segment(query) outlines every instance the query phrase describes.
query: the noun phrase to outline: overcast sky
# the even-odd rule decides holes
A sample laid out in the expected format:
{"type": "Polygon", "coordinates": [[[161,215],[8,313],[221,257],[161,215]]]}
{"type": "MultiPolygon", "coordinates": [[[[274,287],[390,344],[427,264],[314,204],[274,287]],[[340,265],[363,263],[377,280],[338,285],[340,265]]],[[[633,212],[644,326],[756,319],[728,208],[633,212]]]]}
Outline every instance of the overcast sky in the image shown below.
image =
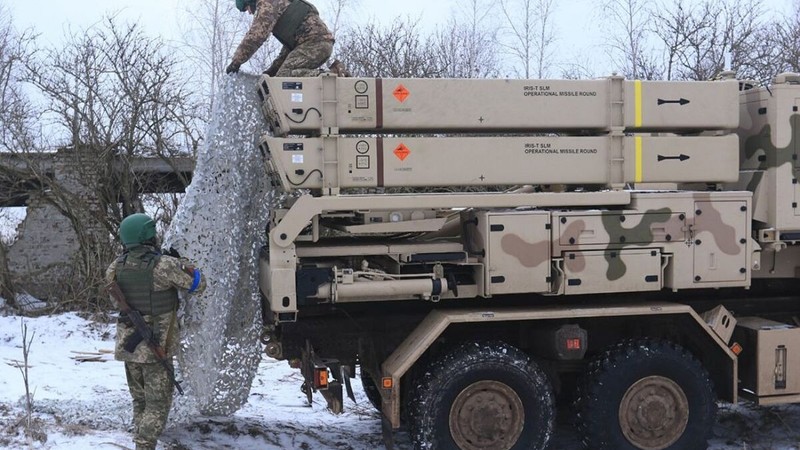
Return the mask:
{"type": "MultiPolygon", "coordinates": [[[[70,29],[74,31],[83,29],[102,20],[103,16],[110,13],[119,13],[123,18],[140,23],[148,34],[161,37],[166,41],[181,39],[178,24],[181,8],[190,7],[193,2],[188,0],[0,0],[0,4],[8,5],[19,29],[34,28],[45,42],[58,42],[70,29]]],[[[554,22],[556,27],[558,59],[564,62],[580,60],[603,61],[602,36],[598,28],[599,19],[596,0],[555,0],[554,22]]],[[[388,23],[398,16],[417,18],[425,30],[433,30],[439,24],[446,23],[457,8],[467,4],[467,0],[348,0],[357,6],[348,8],[346,22],[355,23],[374,19],[381,23],[388,23]]],[[[764,0],[764,5],[771,10],[787,11],[794,0],[764,0]]],[[[327,8],[334,0],[311,0],[326,16],[327,8]]],[[[610,72],[600,68],[597,75],[606,75],[610,72]]],[[[229,0],[230,8],[234,10],[234,0],[229,0]]]]}
{"type": "MultiPolygon", "coordinates": [[[[18,29],[34,28],[46,43],[58,42],[69,30],[78,31],[100,21],[107,14],[118,13],[122,18],[140,23],[149,35],[158,36],[167,41],[181,39],[178,23],[181,10],[194,4],[191,0],[0,0],[0,4],[9,5],[18,29]]],[[[604,41],[598,25],[602,21],[598,9],[599,0],[555,0],[554,24],[557,38],[555,64],[579,61],[586,67],[593,66],[597,76],[609,75],[614,69],[606,68],[609,60],[605,56],[604,41]]],[[[354,6],[346,11],[348,15],[344,22],[356,23],[374,20],[386,24],[398,17],[419,19],[424,30],[431,31],[439,24],[444,24],[458,8],[467,4],[468,0],[349,0],[354,6]]],[[[764,0],[764,6],[773,11],[787,11],[794,0],[764,0]]],[[[312,0],[325,17],[328,13],[326,9],[335,0],[312,0]]],[[[234,9],[234,0],[229,0],[230,9],[234,9]]],[[[551,76],[557,76],[558,70],[554,70],[551,76]]],[[[496,16],[503,15],[498,10],[496,16]]]]}
{"type": "MultiPolygon", "coordinates": [[[[70,30],[79,31],[101,21],[106,14],[116,13],[126,20],[138,22],[150,36],[159,36],[167,41],[181,39],[178,23],[182,8],[190,6],[193,1],[167,0],[0,0],[0,4],[9,5],[18,30],[34,28],[45,44],[58,43],[70,30]]],[[[432,31],[440,24],[445,24],[458,9],[466,4],[468,0],[349,0],[356,6],[348,7],[345,22],[356,23],[374,20],[380,23],[387,24],[397,17],[418,19],[424,31],[432,31]]],[[[591,16],[595,12],[593,0],[556,0],[555,24],[561,58],[581,58],[598,52],[598,31],[594,25],[591,16]]],[[[325,17],[333,0],[312,0],[325,17]]],[[[229,0],[230,8],[235,9],[234,0],[229,0]]],[[[499,17],[502,13],[498,11],[494,14],[499,17]]]]}
{"type": "MultiPolygon", "coordinates": [[[[178,38],[177,23],[180,8],[190,6],[192,1],[168,0],[0,0],[0,3],[9,5],[16,23],[22,28],[34,27],[47,40],[52,42],[60,39],[68,28],[84,28],[102,19],[105,13],[120,12],[122,17],[142,23],[148,33],[157,34],[166,39],[178,38]]],[[[438,22],[445,22],[450,15],[451,7],[458,0],[358,0],[358,4],[349,11],[357,22],[374,18],[381,22],[390,22],[394,17],[410,15],[415,18],[419,17],[425,26],[434,26],[438,22]]],[[[322,11],[328,3],[327,0],[312,0],[322,11]]],[[[230,0],[230,8],[234,9],[234,1],[230,0]]]]}

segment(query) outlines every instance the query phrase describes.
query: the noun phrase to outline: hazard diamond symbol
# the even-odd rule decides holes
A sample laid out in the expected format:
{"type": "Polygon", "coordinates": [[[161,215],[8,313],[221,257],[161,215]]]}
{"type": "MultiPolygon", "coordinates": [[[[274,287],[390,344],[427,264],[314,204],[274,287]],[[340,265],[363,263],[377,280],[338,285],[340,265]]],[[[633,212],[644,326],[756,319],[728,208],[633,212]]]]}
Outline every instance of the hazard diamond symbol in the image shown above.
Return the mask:
{"type": "Polygon", "coordinates": [[[406,159],[410,154],[410,150],[403,144],[402,143],[394,150],[394,154],[402,161],[406,159]]]}
{"type": "Polygon", "coordinates": [[[393,94],[398,101],[403,102],[409,97],[410,93],[401,83],[393,92],[393,94]]]}

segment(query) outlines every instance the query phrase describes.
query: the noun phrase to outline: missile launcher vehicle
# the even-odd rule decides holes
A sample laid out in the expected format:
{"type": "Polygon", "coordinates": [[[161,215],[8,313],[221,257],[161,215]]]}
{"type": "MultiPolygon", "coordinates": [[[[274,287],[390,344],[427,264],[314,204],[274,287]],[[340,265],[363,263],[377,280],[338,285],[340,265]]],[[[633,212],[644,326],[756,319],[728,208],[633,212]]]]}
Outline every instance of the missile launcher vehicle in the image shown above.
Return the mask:
{"type": "Polygon", "coordinates": [[[341,412],[353,378],[359,376],[372,403],[382,414],[386,444],[391,448],[393,432],[406,426],[417,449],[545,449],[551,437],[558,404],[571,405],[583,443],[591,449],[705,449],[719,403],[747,399],[765,405],[800,402],[799,272],[800,264],[800,162],[800,74],[781,74],[767,88],[726,76],[714,81],[671,82],[628,80],[615,76],[598,80],[482,80],[342,78],[326,74],[316,78],[261,78],[257,88],[269,126],[259,141],[266,173],[284,200],[272,210],[260,264],[265,353],[302,369],[306,395],[321,392],[334,412],[341,412]]]}

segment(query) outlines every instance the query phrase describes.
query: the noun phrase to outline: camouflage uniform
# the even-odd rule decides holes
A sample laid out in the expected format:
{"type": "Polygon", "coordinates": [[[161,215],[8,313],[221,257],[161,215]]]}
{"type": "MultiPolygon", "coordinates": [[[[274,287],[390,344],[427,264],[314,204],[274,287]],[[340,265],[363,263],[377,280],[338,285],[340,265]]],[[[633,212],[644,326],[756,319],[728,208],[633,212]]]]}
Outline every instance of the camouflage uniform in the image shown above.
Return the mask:
{"type": "MultiPolygon", "coordinates": [[[[164,429],[171,405],[174,387],[167,372],[160,364],[151,350],[145,342],[138,343],[133,352],[125,351],[124,344],[136,331],[133,325],[120,320],[117,327],[115,358],[125,362],[125,369],[128,386],[133,400],[134,441],[138,450],[154,450],[158,438],[164,429]]],[[[189,290],[196,280],[184,269],[195,267],[188,259],[161,255],[153,268],[152,292],[161,292],[173,289],[189,290]]],[[[141,314],[150,327],[169,357],[174,356],[178,343],[178,331],[176,317],[176,310],[156,315],[141,314]]],[[[108,267],[105,277],[107,283],[117,280],[117,269],[123,256],[108,267]]],[[[155,248],[145,245],[134,248],[127,253],[128,257],[135,257],[147,252],[156,252],[155,248]]],[[[203,292],[206,286],[205,278],[200,274],[200,281],[193,292],[198,294],[203,292]]]]}
{"type": "MultiPolygon", "coordinates": [[[[319,74],[318,70],[332,54],[334,39],[332,34],[321,19],[316,9],[312,9],[295,33],[295,46],[284,45],[279,55],[269,68],[264,72],[272,76],[291,76],[295,77],[314,76],[319,74]]],[[[266,41],[272,32],[276,24],[290,4],[290,0],[257,0],[255,15],[250,28],[234,54],[231,65],[237,68],[250,59],[253,55],[266,41]]]]}

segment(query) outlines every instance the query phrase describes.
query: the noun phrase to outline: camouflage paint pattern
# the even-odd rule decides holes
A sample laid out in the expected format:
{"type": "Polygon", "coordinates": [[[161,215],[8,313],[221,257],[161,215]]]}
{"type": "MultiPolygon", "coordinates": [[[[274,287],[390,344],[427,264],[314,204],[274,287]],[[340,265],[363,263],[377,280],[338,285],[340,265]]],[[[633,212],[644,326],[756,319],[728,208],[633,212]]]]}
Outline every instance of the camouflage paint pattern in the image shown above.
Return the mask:
{"type": "Polygon", "coordinates": [[[738,282],[746,276],[740,270],[746,268],[748,259],[746,253],[748,213],[740,209],[748,203],[742,198],[732,199],[708,192],[686,192],[675,198],[649,202],[622,213],[615,211],[598,212],[591,214],[556,216],[553,225],[555,230],[563,218],[558,238],[554,240],[554,255],[563,254],[566,273],[578,274],[588,269],[590,256],[595,265],[600,259],[606,263],[604,279],[610,281],[622,280],[628,273],[633,263],[639,271],[643,258],[627,250],[650,248],[672,255],[665,273],[674,285],[683,288],[700,281],[707,282],[730,280],[738,282]],[[716,262],[715,267],[708,267],[707,257],[716,262]],[[706,273],[713,274],[720,279],[706,278],[706,273]],[[601,252],[603,258],[594,260],[601,252]]]}
{"type": "Polygon", "coordinates": [[[623,249],[631,247],[646,247],[656,243],[662,245],[673,240],[683,240],[683,234],[680,230],[682,223],[671,209],[666,207],[655,210],[646,210],[642,213],[627,210],[627,214],[615,211],[610,211],[578,216],[563,216],[565,221],[558,241],[562,247],[568,247],[571,254],[565,261],[565,266],[569,273],[579,273],[586,269],[586,261],[582,251],[572,251],[587,245],[597,245],[603,248],[607,265],[606,276],[607,280],[614,281],[623,278],[627,271],[623,249]],[[664,224],[662,235],[656,236],[654,229],[655,224],[664,224]],[[582,237],[586,232],[590,237],[582,237]],[[594,229],[599,225],[599,229],[594,229]]]}
{"type": "Polygon", "coordinates": [[[742,92],[740,96],[740,126],[737,132],[740,139],[740,175],[739,182],[729,187],[733,189],[745,189],[753,193],[753,219],[758,222],[758,227],[792,231],[800,229],[800,211],[797,207],[800,192],[795,180],[798,176],[797,171],[798,132],[800,132],[800,116],[797,112],[799,107],[800,89],[795,85],[776,80],[770,89],[759,87],[742,92]]]}
{"type": "Polygon", "coordinates": [[[516,258],[523,267],[530,268],[537,267],[542,264],[549,261],[549,253],[550,241],[543,241],[531,243],[526,241],[516,234],[510,233],[505,235],[501,239],[501,249],[507,254],[516,258]]]}
{"type": "MultiPolygon", "coordinates": [[[[236,50],[232,59],[232,63],[240,65],[248,61],[270,36],[278,20],[289,5],[289,0],[258,0],[254,17],[251,26],[236,50]]],[[[297,49],[301,48],[304,44],[314,42],[328,42],[332,47],[334,40],[333,36],[325,24],[317,13],[310,13],[297,33],[297,49]]],[[[299,54],[295,59],[302,58],[299,54]]],[[[305,68],[302,66],[294,68],[305,68]]]]}
{"type": "Polygon", "coordinates": [[[764,155],[774,155],[774,163],[770,160],[769,156],[762,161],[758,161],[758,170],[766,170],[771,167],[776,167],[794,164],[794,157],[797,146],[798,132],[800,124],[800,115],[794,114],[789,119],[789,123],[791,139],[786,146],[781,147],[775,146],[773,138],[772,125],[766,124],[757,132],[748,136],[744,140],[743,151],[746,159],[750,159],[755,158],[760,149],[764,155]]]}
{"type": "Polygon", "coordinates": [[[174,387],[165,370],[160,364],[125,362],[125,370],[129,390],[132,397],[133,409],[134,440],[137,449],[155,449],[158,438],[164,430],[171,406],[174,387]]]}
{"type": "MultiPolygon", "coordinates": [[[[696,214],[695,221],[700,223],[700,217],[697,216],[698,211],[702,217],[702,223],[703,227],[699,227],[701,231],[707,230],[711,232],[716,245],[724,254],[732,256],[740,255],[743,250],[738,240],[747,236],[738,236],[736,228],[727,222],[721,211],[715,207],[714,199],[707,193],[698,193],[694,195],[695,204],[699,206],[695,213],[696,214]]],[[[728,217],[727,220],[736,220],[732,217],[728,217]]]]}
{"type": "MultiPolygon", "coordinates": [[[[647,246],[655,242],[651,227],[655,223],[666,223],[672,216],[671,209],[663,208],[659,210],[645,212],[640,223],[631,228],[624,228],[622,218],[619,214],[602,214],[602,222],[610,238],[610,244],[608,250],[615,248],[621,249],[630,246],[647,246]]],[[[606,260],[608,264],[606,276],[608,280],[618,280],[624,276],[627,269],[622,257],[611,257],[611,253],[606,253],[606,260]]]]}
{"type": "MultiPolygon", "coordinates": [[[[580,232],[586,228],[586,222],[582,220],[576,220],[569,223],[565,229],[562,235],[569,236],[579,236],[576,239],[576,244],[580,244],[579,240],[580,232]]],[[[574,273],[583,271],[586,267],[586,259],[582,257],[568,258],[565,261],[565,265],[568,271],[574,273]]]]}

